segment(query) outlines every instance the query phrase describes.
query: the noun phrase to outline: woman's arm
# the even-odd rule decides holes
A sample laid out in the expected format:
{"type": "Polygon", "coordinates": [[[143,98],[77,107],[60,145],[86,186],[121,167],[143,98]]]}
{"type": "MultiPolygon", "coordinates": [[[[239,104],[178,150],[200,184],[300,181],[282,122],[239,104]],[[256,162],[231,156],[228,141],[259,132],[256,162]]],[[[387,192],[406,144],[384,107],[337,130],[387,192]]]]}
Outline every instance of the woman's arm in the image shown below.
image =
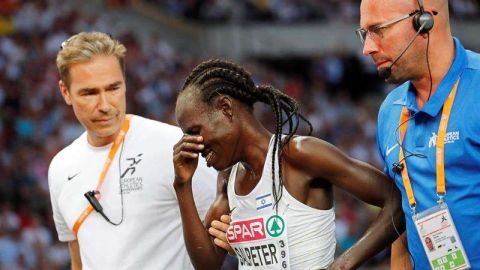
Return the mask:
{"type": "Polygon", "coordinates": [[[201,137],[185,135],[174,147],[174,154],[173,158],[175,171],[174,189],[175,189],[180,209],[185,244],[192,263],[196,269],[220,269],[226,253],[223,249],[219,248],[214,244],[207,231],[210,224],[214,219],[219,219],[222,214],[227,214],[229,210],[228,205],[228,200],[226,192],[226,177],[228,177],[228,172],[220,172],[217,181],[217,195],[205,218],[205,225],[203,225],[196,208],[192,191],[192,178],[198,163],[198,154],[203,148],[201,142],[201,137]]]}
{"type": "Polygon", "coordinates": [[[345,190],[365,202],[378,206],[382,208],[379,214],[369,227],[361,239],[337,259],[332,265],[332,269],[354,269],[392,243],[398,236],[392,222],[401,234],[404,230],[404,219],[401,207],[401,199],[400,194],[393,181],[380,171],[369,164],[350,158],[331,144],[313,137],[294,137],[286,149],[289,162],[297,162],[296,166],[309,175],[310,179],[319,178],[326,179],[336,186],[345,190]]]}

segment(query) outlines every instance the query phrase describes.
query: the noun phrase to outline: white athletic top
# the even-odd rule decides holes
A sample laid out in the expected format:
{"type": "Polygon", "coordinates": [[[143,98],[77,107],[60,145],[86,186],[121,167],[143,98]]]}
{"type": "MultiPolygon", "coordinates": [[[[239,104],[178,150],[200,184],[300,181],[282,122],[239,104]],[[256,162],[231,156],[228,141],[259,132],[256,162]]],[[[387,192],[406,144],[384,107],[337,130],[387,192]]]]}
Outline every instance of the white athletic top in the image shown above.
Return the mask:
{"type": "MultiPolygon", "coordinates": [[[[181,130],[176,127],[137,116],[133,116],[123,146],[119,147],[100,191],[102,195],[100,201],[105,213],[112,222],[118,223],[121,219],[122,209],[119,182],[122,174],[123,204],[124,218],[122,223],[118,226],[111,225],[94,210],[82,224],[77,234],[83,269],[193,269],[185,248],[180,213],[173,185],[174,176],[173,159],[173,146],[182,136],[181,130]]],[[[100,174],[112,144],[101,147],[93,147],[87,141],[87,134],[84,133],[70,145],[58,153],[51,162],[48,176],[54,220],[60,241],[71,241],[76,239],[72,231],[73,225],[88,204],[83,193],[96,188],[100,174]]],[[[193,192],[200,217],[204,217],[216,194],[216,171],[207,168],[203,159],[199,163],[193,182],[193,192]]]]}
{"type": "MultiPolygon", "coordinates": [[[[278,212],[273,208],[274,200],[272,193],[271,161],[273,149],[273,137],[272,137],[265,162],[261,179],[256,186],[248,195],[242,196],[237,195],[234,189],[239,164],[234,165],[230,175],[227,189],[232,221],[227,233],[227,238],[237,254],[239,262],[239,269],[297,269],[301,270],[312,269],[325,269],[333,261],[336,244],[335,233],[335,217],[334,208],[327,210],[317,210],[298,201],[283,186],[283,194],[278,206],[278,212]]],[[[278,188],[278,156],[276,162],[276,185],[278,188]]]]}

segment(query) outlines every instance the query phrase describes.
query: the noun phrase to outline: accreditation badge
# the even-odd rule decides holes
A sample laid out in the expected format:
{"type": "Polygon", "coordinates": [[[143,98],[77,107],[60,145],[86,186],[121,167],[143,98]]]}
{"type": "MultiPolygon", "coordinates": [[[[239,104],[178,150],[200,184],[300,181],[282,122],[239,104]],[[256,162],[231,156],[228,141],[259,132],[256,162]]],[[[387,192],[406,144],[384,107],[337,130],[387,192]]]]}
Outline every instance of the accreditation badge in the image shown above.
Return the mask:
{"type": "Polygon", "coordinates": [[[259,216],[252,218],[232,221],[226,233],[228,242],[231,246],[237,255],[239,263],[239,269],[273,269],[277,270],[290,269],[287,230],[286,220],[284,216],[272,214],[271,215],[267,215],[259,216]]]}
{"type": "Polygon", "coordinates": [[[470,265],[466,254],[460,239],[453,220],[450,214],[446,203],[441,203],[436,206],[414,215],[414,221],[420,238],[432,270],[451,270],[470,269],[470,265]]]}

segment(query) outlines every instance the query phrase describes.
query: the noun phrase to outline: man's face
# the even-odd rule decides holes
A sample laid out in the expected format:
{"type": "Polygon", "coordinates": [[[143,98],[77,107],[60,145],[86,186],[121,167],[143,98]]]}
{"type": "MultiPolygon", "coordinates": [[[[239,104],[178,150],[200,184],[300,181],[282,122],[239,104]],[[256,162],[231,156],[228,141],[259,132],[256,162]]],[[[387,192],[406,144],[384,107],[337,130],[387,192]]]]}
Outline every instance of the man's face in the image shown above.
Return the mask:
{"type": "Polygon", "coordinates": [[[431,251],[435,248],[434,247],[432,241],[428,236],[427,238],[425,238],[426,245],[430,252],[431,251]]]}
{"type": "MultiPolygon", "coordinates": [[[[363,0],[360,9],[360,27],[368,31],[363,47],[363,54],[371,57],[378,69],[383,68],[388,68],[403,51],[414,36],[416,32],[413,26],[413,17],[409,17],[378,30],[375,27],[408,14],[418,9],[414,1],[384,0],[363,0]]],[[[412,45],[405,53],[392,67],[392,74],[386,82],[399,83],[415,78],[418,68],[419,61],[424,62],[425,52],[422,48],[421,37],[418,37],[412,45]]]]}
{"type": "Polygon", "coordinates": [[[115,56],[105,56],[99,55],[88,61],[71,65],[69,69],[70,79],[71,83],[69,88],[61,81],[59,82],[60,90],[67,104],[72,106],[75,114],[80,123],[87,129],[89,143],[95,146],[101,146],[112,142],[120,129],[125,116],[126,106],[126,92],[125,79],[119,62],[115,56]]]}

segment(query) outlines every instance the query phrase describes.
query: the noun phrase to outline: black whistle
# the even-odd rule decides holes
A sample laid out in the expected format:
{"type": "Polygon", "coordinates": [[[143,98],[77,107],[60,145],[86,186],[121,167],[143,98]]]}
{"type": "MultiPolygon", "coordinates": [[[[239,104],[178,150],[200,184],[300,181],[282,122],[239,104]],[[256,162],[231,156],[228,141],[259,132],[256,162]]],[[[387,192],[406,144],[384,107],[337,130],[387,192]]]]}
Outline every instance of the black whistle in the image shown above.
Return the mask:
{"type": "Polygon", "coordinates": [[[103,208],[100,204],[95,195],[99,193],[98,191],[89,191],[84,194],[84,195],[94,209],[98,212],[103,212],[103,208]]]}

